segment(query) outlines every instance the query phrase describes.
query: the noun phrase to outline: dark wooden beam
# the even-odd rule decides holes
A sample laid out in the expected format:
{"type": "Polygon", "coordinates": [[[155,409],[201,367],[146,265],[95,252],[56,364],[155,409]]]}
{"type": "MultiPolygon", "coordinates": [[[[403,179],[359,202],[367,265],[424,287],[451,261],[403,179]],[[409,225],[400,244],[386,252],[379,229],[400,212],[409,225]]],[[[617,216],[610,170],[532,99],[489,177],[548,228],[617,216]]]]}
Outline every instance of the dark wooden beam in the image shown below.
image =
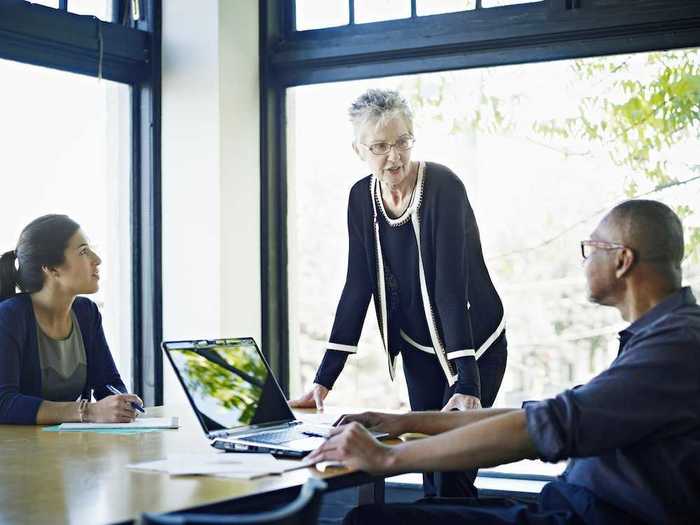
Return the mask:
{"type": "Polygon", "coordinates": [[[573,3],[562,0],[550,0],[546,2],[510,6],[384,22],[292,33],[268,47],[267,60],[275,82],[286,86],[492,65],[496,65],[695,46],[700,45],[700,5],[697,1],[675,0],[590,0],[573,3]]]}
{"type": "Polygon", "coordinates": [[[16,1],[0,2],[0,58],[12,60],[97,77],[100,70],[103,78],[116,81],[130,83],[141,81],[149,76],[150,35],[146,32],[99,20],[95,17],[80,15],[26,2],[16,1]]]}

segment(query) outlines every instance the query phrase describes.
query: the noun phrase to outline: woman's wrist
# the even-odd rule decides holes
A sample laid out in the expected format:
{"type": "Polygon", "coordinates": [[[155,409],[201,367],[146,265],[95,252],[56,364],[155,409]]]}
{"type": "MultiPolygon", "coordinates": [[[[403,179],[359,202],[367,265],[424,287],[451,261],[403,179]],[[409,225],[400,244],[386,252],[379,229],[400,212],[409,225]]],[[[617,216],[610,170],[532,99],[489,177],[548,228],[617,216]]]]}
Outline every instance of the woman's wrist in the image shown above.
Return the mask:
{"type": "Polygon", "coordinates": [[[86,399],[80,399],[76,402],[77,408],[78,416],[75,420],[82,422],[87,422],[87,417],[86,415],[87,411],[87,407],[89,403],[86,399]]]}

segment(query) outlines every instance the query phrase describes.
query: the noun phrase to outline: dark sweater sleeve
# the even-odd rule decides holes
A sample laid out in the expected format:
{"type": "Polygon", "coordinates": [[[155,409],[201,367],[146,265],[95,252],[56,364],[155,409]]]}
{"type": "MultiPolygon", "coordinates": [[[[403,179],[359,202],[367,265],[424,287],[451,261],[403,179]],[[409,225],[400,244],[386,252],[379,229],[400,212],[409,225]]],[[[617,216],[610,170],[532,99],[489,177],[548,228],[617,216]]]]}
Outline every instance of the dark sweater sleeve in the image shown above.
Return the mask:
{"type": "Polygon", "coordinates": [[[351,191],[348,204],[348,236],[349,240],[347,273],[344,287],[338,305],[327,349],[314,381],[330,389],[341,372],[349,354],[356,352],[358,344],[372,292],[370,276],[365,249],[362,240],[362,224],[361,199],[369,194],[364,184],[356,184],[351,191]]]}
{"type": "Polygon", "coordinates": [[[455,366],[458,373],[456,393],[471,395],[480,398],[480,379],[475,356],[476,349],[469,314],[467,307],[469,294],[469,266],[468,251],[480,246],[476,221],[463,185],[454,175],[447,184],[440,188],[435,201],[435,300],[447,357],[455,366]]]}
{"type": "Polygon", "coordinates": [[[14,319],[13,313],[4,308],[0,313],[0,424],[22,424],[31,425],[36,424],[36,415],[43,400],[39,397],[20,394],[21,356],[22,349],[19,335],[25,327],[23,322],[14,319]]]}

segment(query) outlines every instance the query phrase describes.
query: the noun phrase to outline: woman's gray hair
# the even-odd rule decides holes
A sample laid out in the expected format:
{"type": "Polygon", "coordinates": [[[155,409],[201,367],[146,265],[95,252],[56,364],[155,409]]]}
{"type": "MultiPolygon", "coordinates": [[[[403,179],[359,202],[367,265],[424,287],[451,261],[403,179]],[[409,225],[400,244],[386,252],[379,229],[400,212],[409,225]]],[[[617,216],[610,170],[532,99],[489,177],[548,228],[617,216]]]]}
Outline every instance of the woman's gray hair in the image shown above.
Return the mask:
{"type": "Polygon", "coordinates": [[[348,111],[351,123],[356,131],[367,123],[371,122],[377,125],[381,125],[387,121],[399,116],[403,117],[410,131],[413,132],[413,114],[406,100],[396,90],[374,89],[369,89],[355,100],[351,105],[348,111]]]}

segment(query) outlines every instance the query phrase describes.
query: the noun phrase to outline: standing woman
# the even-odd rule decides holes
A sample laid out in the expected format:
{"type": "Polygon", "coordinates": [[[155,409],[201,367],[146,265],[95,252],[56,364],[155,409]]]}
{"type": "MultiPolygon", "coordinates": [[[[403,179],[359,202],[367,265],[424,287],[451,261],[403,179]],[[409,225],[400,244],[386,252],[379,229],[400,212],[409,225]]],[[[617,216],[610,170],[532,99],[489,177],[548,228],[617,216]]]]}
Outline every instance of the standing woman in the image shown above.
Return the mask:
{"type": "MultiPolygon", "coordinates": [[[[390,376],[394,379],[396,355],[402,354],[411,410],[463,410],[491,406],[495,399],[505,370],[507,354],[502,303],[493,285],[484,261],[476,221],[463,184],[450,169],[437,163],[411,161],[411,151],[414,141],[412,114],[405,100],[396,91],[371,89],[357,99],[348,111],[354,130],[353,149],[371,173],[351,187],[348,208],[349,249],[347,277],[337,309],[329,343],[311,390],[289,404],[293,407],[321,407],[350,354],[356,352],[369,301],[373,297],[390,376]]],[[[468,496],[476,494],[473,484],[476,472],[427,474],[424,478],[425,494],[443,496],[468,496]]]]}
{"type": "Polygon", "coordinates": [[[99,287],[99,266],[102,260],[91,249],[79,225],[65,215],[45,215],[31,222],[22,232],[15,250],[4,253],[0,259],[0,424],[48,424],[79,421],[102,422],[131,422],[136,416],[130,402],[142,403],[137,396],[129,394],[112,395],[105,386],[110,385],[125,393],[126,389],[116,368],[103,332],[101,316],[95,303],[77,295],[95,293],[99,287]],[[97,401],[91,402],[91,392],[97,401]]]}

